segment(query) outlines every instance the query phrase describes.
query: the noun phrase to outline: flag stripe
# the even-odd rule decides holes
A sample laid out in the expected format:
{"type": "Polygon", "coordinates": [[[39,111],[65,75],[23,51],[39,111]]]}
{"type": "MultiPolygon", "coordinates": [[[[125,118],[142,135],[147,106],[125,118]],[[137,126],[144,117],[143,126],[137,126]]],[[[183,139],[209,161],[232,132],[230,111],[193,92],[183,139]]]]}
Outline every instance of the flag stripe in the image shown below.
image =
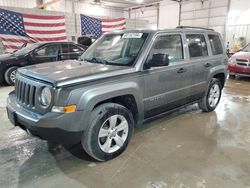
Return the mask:
{"type": "Polygon", "coordinates": [[[125,18],[119,18],[115,19],[100,19],[104,22],[114,22],[125,21],[125,18]]]}
{"type": "Polygon", "coordinates": [[[41,31],[41,32],[45,31],[49,31],[62,30],[66,30],[66,27],[65,26],[51,27],[42,27],[28,26],[25,25],[26,32],[28,30],[41,31]]]}
{"type": "Polygon", "coordinates": [[[65,35],[66,30],[64,29],[62,30],[58,30],[46,31],[32,30],[26,30],[27,33],[32,34],[37,34],[41,35],[54,34],[58,35],[59,33],[63,33],[65,35]]]}
{"type": "Polygon", "coordinates": [[[65,23],[65,19],[60,19],[56,20],[50,19],[52,20],[39,19],[25,18],[23,18],[25,24],[27,22],[32,23],[51,24],[65,23]]]}
{"type": "Polygon", "coordinates": [[[6,45],[3,46],[7,49],[18,49],[23,45],[18,46],[6,45]]]}
{"type": "Polygon", "coordinates": [[[51,23],[53,24],[49,23],[38,23],[28,22],[24,22],[24,24],[26,27],[29,26],[44,27],[54,27],[65,26],[65,25],[64,21],[63,23],[51,23]]]}
{"type": "MultiPolygon", "coordinates": [[[[21,47],[24,43],[31,43],[34,41],[29,40],[13,39],[14,38],[10,39],[6,39],[5,37],[3,41],[1,36],[0,40],[1,39],[2,40],[5,48],[8,49],[17,49],[21,47]]],[[[43,42],[60,41],[64,41],[68,38],[66,37],[58,37],[56,38],[37,38],[35,39],[39,42],[43,42]]]]}
{"type": "MultiPolygon", "coordinates": [[[[19,47],[23,45],[25,43],[15,42],[7,42],[6,45],[8,46],[12,46],[19,47]]],[[[3,42],[4,44],[6,43],[4,42],[3,42]]]]}
{"type": "Polygon", "coordinates": [[[66,37],[65,33],[61,33],[53,34],[45,35],[41,33],[37,34],[31,33],[31,34],[27,32],[27,35],[28,33],[30,37],[35,38],[49,38],[62,37],[66,37]]]}
{"type": "Polygon", "coordinates": [[[8,42],[23,43],[32,43],[33,41],[32,40],[20,39],[10,38],[0,37],[0,40],[3,41],[8,42]]]}
{"type": "Polygon", "coordinates": [[[47,16],[41,15],[35,15],[27,14],[23,14],[23,18],[28,18],[42,20],[40,19],[45,20],[55,20],[64,19],[64,16],[49,16],[45,15],[47,16]]]}
{"type": "Polygon", "coordinates": [[[122,27],[120,26],[125,27],[125,23],[121,23],[123,24],[113,25],[102,25],[102,28],[113,28],[120,27],[122,27]]]}
{"type": "Polygon", "coordinates": [[[35,38],[35,39],[40,42],[45,42],[60,41],[64,41],[68,38],[65,36],[60,36],[62,37],[47,38],[42,38],[44,37],[40,38],[39,37],[35,38]]]}
{"type": "Polygon", "coordinates": [[[113,28],[106,28],[104,29],[103,27],[102,32],[107,32],[117,30],[122,30],[126,28],[123,26],[120,27],[116,27],[115,29],[113,28]]]}
{"type": "Polygon", "coordinates": [[[125,20],[124,21],[112,22],[102,22],[102,26],[105,26],[103,25],[107,26],[112,25],[116,25],[125,24],[126,23],[125,20]]]}

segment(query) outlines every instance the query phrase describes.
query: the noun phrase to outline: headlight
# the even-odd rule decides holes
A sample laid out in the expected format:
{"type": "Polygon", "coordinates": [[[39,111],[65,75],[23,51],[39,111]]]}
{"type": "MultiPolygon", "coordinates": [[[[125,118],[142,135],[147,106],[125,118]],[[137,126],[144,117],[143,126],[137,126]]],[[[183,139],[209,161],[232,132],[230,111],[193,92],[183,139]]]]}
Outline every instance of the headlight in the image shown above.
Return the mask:
{"type": "Polygon", "coordinates": [[[50,106],[52,98],[52,95],[50,89],[47,87],[46,87],[42,89],[40,96],[40,102],[43,107],[47,107],[50,106]]]}

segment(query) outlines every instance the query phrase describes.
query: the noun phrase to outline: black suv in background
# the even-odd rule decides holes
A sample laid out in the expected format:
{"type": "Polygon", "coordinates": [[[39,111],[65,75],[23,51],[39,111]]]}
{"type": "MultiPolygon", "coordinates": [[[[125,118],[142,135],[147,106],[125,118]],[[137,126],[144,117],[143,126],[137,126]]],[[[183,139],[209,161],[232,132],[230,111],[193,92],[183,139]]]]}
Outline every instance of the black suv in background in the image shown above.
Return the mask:
{"type": "Polygon", "coordinates": [[[24,47],[12,53],[0,55],[0,85],[8,84],[9,85],[14,85],[15,81],[15,76],[17,68],[30,65],[38,64],[46,62],[50,62],[63,60],[74,59],[78,59],[81,54],[85,51],[87,47],[71,42],[52,42],[48,43],[36,43],[28,44],[24,47]]]}

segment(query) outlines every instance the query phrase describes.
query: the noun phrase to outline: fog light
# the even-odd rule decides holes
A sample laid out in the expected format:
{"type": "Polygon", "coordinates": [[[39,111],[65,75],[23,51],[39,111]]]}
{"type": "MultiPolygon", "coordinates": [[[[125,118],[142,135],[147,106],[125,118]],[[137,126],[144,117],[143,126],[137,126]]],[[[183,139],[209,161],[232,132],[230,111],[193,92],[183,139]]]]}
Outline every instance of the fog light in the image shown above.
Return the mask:
{"type": "Polygon", "coordinates": [[[70,105],[72,106],[61,107],[55,106],[52,108],[52,112],[63,113],[71,113],[76,111],[76,105],[70,105]]]}

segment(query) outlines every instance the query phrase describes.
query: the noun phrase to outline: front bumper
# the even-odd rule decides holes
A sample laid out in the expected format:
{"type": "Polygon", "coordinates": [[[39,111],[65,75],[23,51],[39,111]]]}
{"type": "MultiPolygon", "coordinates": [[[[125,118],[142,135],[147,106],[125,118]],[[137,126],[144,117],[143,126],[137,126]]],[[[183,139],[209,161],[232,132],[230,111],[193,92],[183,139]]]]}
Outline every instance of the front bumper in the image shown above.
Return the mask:
{"type": "Polygon", "coordinates": [[[242,66],[234,65],[230,65],[228,66],[229,74],[232,75],[233,75],[245,77],[250,77],[250,67],[248,66],[242,66]]]}
{"type": "Polygon", "coordinates": [[[80,142],[83,131],[81,124],[82,111],[77,111],[73,113],[64,114],[62,113],[56,113],[50,112],[44,115],[41,115],[26,108],[21,106],[16,100],[16,97],[13,91],[9,96],[7,100],[7,109],[8,117],[10,121],[14,126],[18,126],[29,133],[30,133],[34,136],[40,137],[42,139],[57,143],[68,144],[80,142]]]}

